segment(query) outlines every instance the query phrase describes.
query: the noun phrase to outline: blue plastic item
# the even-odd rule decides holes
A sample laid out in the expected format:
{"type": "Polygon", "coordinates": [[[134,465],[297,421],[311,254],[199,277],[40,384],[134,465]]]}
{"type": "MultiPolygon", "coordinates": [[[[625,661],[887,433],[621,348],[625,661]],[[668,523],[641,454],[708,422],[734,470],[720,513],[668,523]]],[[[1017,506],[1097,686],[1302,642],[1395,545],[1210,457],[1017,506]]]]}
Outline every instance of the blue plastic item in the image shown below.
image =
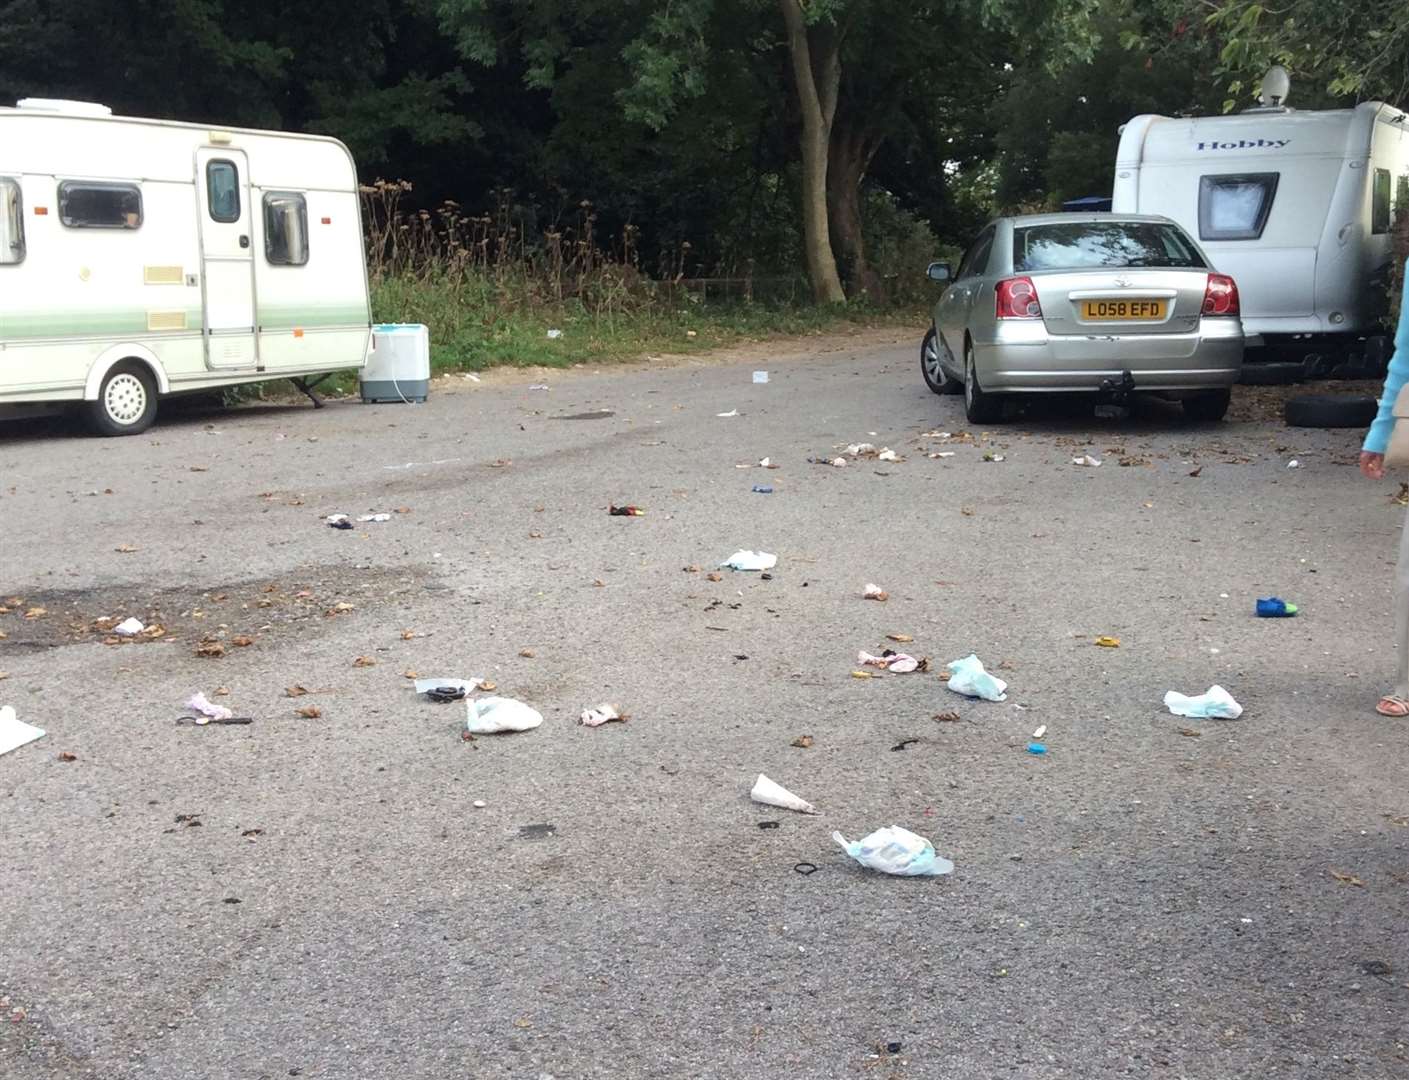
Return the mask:
{"type": "Polygon", "coordinates": [[[772,486],[764,485],[754,485],[752,489],[753,493],[772,494],[774,490],[772,486]]]}
{"type": "Polygon", "coordinates": [[[1271,618],[1293,617],[1298,614],[1299,608],[1294,604],[1290,604],[1277,597],[1259,598],[1256,603],[1256,613],[1258,617],[1271,618]]]}
{"type": "Polygon", "coordinates": [[[1047,751],[1045,744],[1038,742],[1030,742],[1027,747],[1028,752],[1035,755],[1045,755],[1047,751]]]}

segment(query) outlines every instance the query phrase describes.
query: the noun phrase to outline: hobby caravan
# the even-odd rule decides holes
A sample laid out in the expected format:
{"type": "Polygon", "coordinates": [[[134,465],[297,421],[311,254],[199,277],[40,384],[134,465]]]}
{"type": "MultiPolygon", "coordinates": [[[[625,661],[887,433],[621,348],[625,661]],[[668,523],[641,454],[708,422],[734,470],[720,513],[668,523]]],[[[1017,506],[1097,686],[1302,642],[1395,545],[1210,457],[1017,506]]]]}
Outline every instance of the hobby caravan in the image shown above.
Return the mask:
{"type": "Polygon", "coordinates": [[[107,434],[135,434],[151,424],[160,397],[273,379],[290,379],[306,390],[321,375],[366,364],[371,324],[356,172],[347,147],[331,138],[113,116],[107,107],[79,102],[28,100],[0,111],[0,407],[72,402],[84,408],[96,429],[107,434]]]}
{"type": "Polygon", "coordinates": [[[1218,270],[1237,281],[1249,345],[1343,361],[1368,352],[1371,360],[1384,357],[1382,318],[1387,308],[1387,276],[1393,257],[1392,230],[1395,208],[1409,182],[1409,142],[1404,113],[1378,102],[1363,103],[1352,109],[1298,112],[1284,107],[1285,85],[1262,106],[1236,115],[1190,118],[1139,115],[1122,129],[1113,194],[1114,212],[1167,215],[1197,237],[1218,270]]]}

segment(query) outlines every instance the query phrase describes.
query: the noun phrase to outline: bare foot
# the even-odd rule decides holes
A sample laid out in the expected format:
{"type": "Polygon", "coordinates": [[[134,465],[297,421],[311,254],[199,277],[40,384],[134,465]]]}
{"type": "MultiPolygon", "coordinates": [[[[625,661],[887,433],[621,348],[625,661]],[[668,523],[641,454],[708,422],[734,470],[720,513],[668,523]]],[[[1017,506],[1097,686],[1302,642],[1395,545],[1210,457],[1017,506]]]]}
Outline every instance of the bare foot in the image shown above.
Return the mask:
{"type": "Polygon", "coordinates": [[[1409,702],[1394,695],[1385,695],[1376,706],[1376,711],[1381,715],[1394,718],[1403,718],[1409,715],[1409,702]]]}

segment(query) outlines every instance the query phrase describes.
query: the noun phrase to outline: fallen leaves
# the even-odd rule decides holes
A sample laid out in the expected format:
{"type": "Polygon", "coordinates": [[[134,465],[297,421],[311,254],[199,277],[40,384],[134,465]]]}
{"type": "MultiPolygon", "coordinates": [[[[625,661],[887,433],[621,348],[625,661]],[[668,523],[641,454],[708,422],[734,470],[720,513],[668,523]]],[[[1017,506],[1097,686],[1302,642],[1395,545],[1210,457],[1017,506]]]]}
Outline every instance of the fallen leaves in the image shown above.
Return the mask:
{"type": "Polygon", "coordinates": [[[810,735],[802,735],[792,741],[791,746],[797,748],[808,749],[812,747],[814,743],[814,738],[810,735]]]}
{"type": "Polygon", "coordinates": [[[1391,497],[1391,502],[1396,505],[1409,507],[1409,482],[1402,482],[1398,493],[1391,497]]]}
{"type": "Polygon", "coordinates": [[[24,614],[23,618],[29,620],[41,618],[47,614],[47,609],[37,606],[29,608],[24,614]]]}
{"type": "Polygon", "coordinates": [[[723,580],[722,575],[716,572],[712,572],[707,575],[706,580],[713,582],[719,582],[723,580]]]}
{"type": "Polygon", "coordinates": [[[245,648],[251,646],[255,643],[255,639],[248,635],[238,635],[231,639],[231,643],[236,647],[245,648]]]}
{"type": "Polygon", "coordinates": [[[195,656],[206,658],[217,658],[225,656],[226,652],[224,644],[216,640],[210,639],[205,639],[198,644],[195,651],[195,656]]]}
{"type": "Polygon", "coordinates": [[[356,609],[354,604],[344,601],[337,603],[325,611],[325,617],[335,617],[349,613],[356,609]]]}
{"type": "Polygon", "coordinates": [[[897,643],[911,643],[915,640],[911,635],[905,634],[887,634],[887,639],[897,643]]]}
{"type": "Polygon", "coordinates": [[[418,632],[408,629],[401,632],[401,640],[408,641],[423,638],[430,636],[428,633],[418,632]]]}
{"type": "Polygon", "coordinates": [[[291,698],[296,698],[304,696],[311,692],[305,687],[297,684],[292,686],[287,687],[284,692],[286,697],[291,698]]]}
{"type": "Polygon", "coordinates": [[[368,668],[376,666],[377,662],[375,659],[367,656],[359,656],[353,662],[353,666],[357,668],[368,668]]]}
{"type": "MultiPolygon", "coordinates": [[[[1195,479],[1201,475],[1203,467],[1200,465],[1188,473],[1188,476],[1195,479]]],[[[1404,485],[1408,488],[1409,488],[1409,485],[1404,485]]],[[[1404,504],[1409,506],[1409,503],[1404,504]]]]}
{"type": "Polygon", "coordinates": [[[536,657],[536,651],[530,648],[525,648],[520,650],[518,654],[520,658],[532,659],[536,657]]]}
{"type": "Polygon", "coordinates": [[[130,544],[124,544],[113,549],[117,553],[134,553],[138,551],[138,548],[130,544]]]}
{"type": "Polygon", "coordinates": [[[1106,648],[1119,648],[1121,643],[1119,638],[1111,636],[1100,636],[1095,639],[1094,644],[1099,647],[1106,648]]]}
{"type": "Polygon", "coordinates": [[[504,468],[512,465],[512,459],[497,459],[489,464],[489,468],[504,468]]]}
{"type": "Polygon", "coordinates": [[[951,723],[961,721],[961,716],[956,712],[950,711],[934,714],[932,719],[939,722],[951,723]]]}
{"type": "Polygon", "coordinates": [[[1184,737],[1196,738],[1201,737],[1201,731],[1191,728],[1186,727],[1179,730],[1179,734],[1184,737]]]}
{"type": "Polygon", "coordinates": [[[310,705],[296,709],[296,715],[305,719],[317,719],[322,717],[322,711],[320,707],[315,705],[310,705]]]}
{"type": "Polygon", "coordinates": [[[62,762],[69,763],[73,762],[77,760],[77,756],[70,752],[65,751],[58,754],[58,760],[62,762]]]}

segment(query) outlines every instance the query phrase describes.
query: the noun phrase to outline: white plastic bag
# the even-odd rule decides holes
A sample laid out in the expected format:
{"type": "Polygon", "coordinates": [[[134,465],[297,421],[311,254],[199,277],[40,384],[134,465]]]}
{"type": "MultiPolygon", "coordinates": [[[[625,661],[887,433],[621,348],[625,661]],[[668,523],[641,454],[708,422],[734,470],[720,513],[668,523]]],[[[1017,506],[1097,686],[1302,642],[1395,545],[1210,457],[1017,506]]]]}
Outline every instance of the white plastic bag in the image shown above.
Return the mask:
{"type": "Polygon", "coordinates": [[[848,842],[840,832],[834,832],[831,837],[854,859],[863,866],[884,873],[901,876],[937,876],[952,873],[954,866],[952,862],[937,855],[929,840],[899,826],[891,826],[873,832],[860,841],[848,842]]]}
{"type": "Polygon", "coordinates": [[[531,707],[516,700],[497,696],[467,701],[467,731],[472,734],[526,731],[537,727],[543,723],[543,716],[531,707]]]}
{"type": "Polygon", "coordinates": [[[1006,682],[988,673],[977,656],[972,654],[949,665],[950,677],[947,686],[951,690],[967,696],[1000,702],[1006,699],[1006,682]]]}
{"type": "Polygon", "coordinates": [[[734,553],[728,560],[721,564],[721,568],[727,568],[738,571],[767,571],[773,569],[777,563],[777,556],[768,552],[741,550],[734,553]]]}
{"type": "Polygon", "coordinates": [[[1166,692],[1164,703],[1174,715],[1190,718],[1238,719],[1242,714],[1243,708],[1222,686],[1214,685],[1204,694],[1193,697],[1186,696],[1173,691],[1166,692]]]}

